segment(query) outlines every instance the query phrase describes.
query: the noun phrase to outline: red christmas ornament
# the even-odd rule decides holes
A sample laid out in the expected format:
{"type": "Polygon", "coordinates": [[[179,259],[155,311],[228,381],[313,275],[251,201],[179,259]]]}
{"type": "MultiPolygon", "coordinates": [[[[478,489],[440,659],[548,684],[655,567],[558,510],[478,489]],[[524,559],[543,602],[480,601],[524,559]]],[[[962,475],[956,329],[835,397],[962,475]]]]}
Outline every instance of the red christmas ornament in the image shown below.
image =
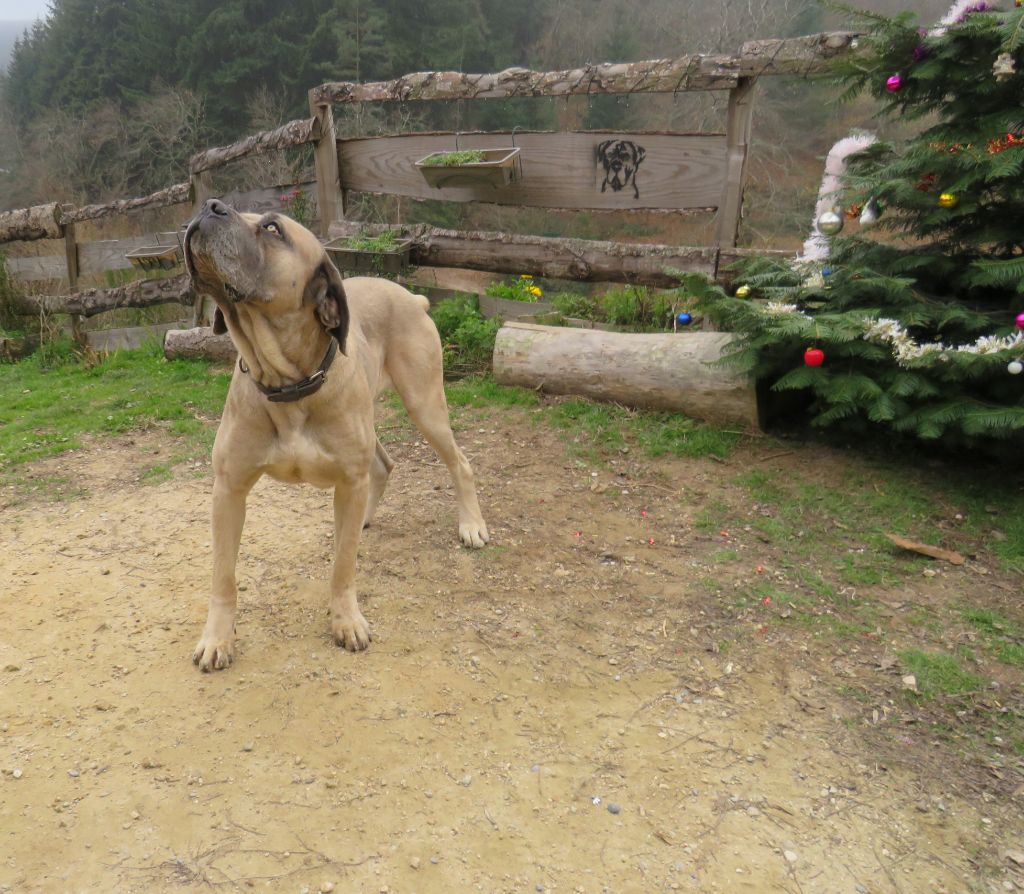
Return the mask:
{"type": "Polygon", "coordinates": [[[811,367],[818,367],[823,364],[825,357],[824,351],[817,348],[809,348],[805,351],[804,358],[805,365],[811,367]]]}
{"type": "Polygon", "coordinates": [[[902,75],[896,74],[889,77],[886,82],[886,90],[891,93],[899,92],[903,85],[902,75]]]}

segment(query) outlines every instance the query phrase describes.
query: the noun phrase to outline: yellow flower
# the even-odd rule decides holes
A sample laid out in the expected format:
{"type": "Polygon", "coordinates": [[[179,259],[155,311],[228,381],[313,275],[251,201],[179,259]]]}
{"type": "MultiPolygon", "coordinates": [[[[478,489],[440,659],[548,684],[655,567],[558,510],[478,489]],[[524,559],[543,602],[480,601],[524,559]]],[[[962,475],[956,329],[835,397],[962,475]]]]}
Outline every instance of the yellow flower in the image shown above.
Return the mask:
{"type": "Polygon", "coordinates": [[[540,288],[535,286],[529,287],[529,292],[536,297],[539,297],[543,294],[540,288]]]}

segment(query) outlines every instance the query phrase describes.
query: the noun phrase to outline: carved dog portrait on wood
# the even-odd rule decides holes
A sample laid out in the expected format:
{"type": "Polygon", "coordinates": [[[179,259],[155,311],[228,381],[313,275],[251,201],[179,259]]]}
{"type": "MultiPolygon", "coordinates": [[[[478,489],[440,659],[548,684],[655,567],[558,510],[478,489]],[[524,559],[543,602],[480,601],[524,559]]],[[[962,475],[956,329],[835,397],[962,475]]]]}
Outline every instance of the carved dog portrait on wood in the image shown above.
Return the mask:
{"type": "Polygon", "coordinates": [[[609,187],[616,192],[632,187],[635,198],[639,198],[639,191],[636,181],[637,172],[646,155],[645,149],[628,140],[606,140],[597,146],[597,158],[604,170],[604,179],[601,186],[601,193],[609,187]]]}

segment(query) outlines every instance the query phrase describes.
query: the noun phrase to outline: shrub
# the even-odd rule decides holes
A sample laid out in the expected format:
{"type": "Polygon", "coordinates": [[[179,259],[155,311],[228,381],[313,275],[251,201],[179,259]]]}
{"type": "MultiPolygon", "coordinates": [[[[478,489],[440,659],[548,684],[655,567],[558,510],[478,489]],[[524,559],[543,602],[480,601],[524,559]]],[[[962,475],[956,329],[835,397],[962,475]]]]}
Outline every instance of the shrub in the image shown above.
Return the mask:
{"type": "Polygon", "coordinates": [[[543,290],[535,284],[532,276],[524,274],[517,279],[510,282],[492,282],[485,288],[485,295],[510,300],[528,302],[535,302],[543,296],[543,290]]]}
{"type": "Polygon", "coordinates": [[[451,375],[463,375],[489,369],[493,353],[496,334],[501,324],[498,319],[486,319],[480,314],[477,300],[468,296],[461,296],[442,301],[430,311],[441,338],[445,372],[451,375]]]}

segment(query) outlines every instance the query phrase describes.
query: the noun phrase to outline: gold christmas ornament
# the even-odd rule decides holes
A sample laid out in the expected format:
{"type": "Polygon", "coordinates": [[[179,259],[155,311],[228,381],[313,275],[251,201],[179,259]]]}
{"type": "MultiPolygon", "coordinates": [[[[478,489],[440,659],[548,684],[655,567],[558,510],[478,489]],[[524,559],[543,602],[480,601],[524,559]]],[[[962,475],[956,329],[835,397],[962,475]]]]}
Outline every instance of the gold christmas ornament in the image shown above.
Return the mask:
{"type": "Polygon", "coordinates": [[[958,196],[952,193],[944,192],[940,194],[938,201],[941,208],[953,208],[958,204],[959,200],[958,196]]]}
{"type": "Polygon", "coordinates": [[[751,293],[751,288],[747,285],[741,285],[736,289],[735,296],[738,298],[744,299],[749,297],[751,293]]]}

